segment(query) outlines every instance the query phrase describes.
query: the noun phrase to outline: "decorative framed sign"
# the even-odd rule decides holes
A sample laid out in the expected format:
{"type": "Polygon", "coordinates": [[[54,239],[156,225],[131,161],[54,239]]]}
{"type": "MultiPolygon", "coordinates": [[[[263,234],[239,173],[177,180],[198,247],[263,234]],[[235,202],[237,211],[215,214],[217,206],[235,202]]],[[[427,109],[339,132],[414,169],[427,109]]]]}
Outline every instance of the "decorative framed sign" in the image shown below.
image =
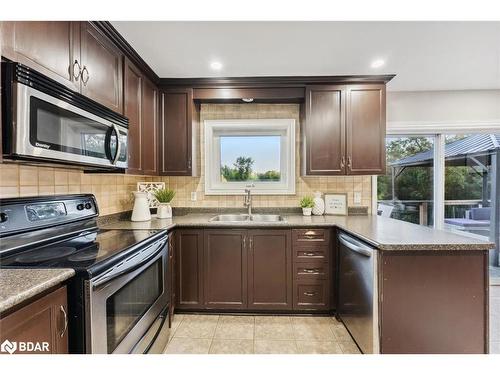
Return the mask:
{"type": "Polygon", "coordinates": [[[347,193],[325,193],[324,197],[325,205],[325,214],[330,215],[347,215],[348,210],[347,207],[347,193]]]}
{"type": "Polygon", "coordinates": [[[165,187],[165,182],[138,182],[137,185],[137,191],[142,192],[147,192],[148,194],[148,198],[149,207],[152,208],[157,208],[158,204],[158,202],[154,196],[153,193],[157,190],[166,188],[165,187]]]}

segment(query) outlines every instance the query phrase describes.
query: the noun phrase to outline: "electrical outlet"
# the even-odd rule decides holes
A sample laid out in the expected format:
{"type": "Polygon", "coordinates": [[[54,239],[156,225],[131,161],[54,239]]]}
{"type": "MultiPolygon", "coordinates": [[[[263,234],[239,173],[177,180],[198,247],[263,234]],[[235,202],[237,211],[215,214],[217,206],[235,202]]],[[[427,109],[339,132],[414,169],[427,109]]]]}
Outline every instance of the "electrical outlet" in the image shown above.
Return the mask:
{"type": "Polygon", "coordinates": [[[354,192],[354,204],[356,205],[360,205],[361,203],[361,192],[354,192]]]}
{"type": "Polygon", "coordinates": [[[196,201],[197,199],[197,193],[195,192],[191,192],[191,201],[196,201]]]}

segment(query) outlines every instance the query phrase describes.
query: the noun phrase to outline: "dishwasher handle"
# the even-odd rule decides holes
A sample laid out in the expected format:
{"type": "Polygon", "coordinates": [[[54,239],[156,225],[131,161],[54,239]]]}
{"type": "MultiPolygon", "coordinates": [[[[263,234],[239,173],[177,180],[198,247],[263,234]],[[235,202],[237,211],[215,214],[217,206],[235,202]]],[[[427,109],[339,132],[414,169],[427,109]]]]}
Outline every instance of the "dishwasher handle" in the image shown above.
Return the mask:
{"type": "Polygon", "coordinates": [[[351,250],[360,254],[367,257],[371,257],[374,249],[371,248],[367,246],[353,238],[344,234],[339,234],[338,237],[339,241],[345,246],[351,250]]]}

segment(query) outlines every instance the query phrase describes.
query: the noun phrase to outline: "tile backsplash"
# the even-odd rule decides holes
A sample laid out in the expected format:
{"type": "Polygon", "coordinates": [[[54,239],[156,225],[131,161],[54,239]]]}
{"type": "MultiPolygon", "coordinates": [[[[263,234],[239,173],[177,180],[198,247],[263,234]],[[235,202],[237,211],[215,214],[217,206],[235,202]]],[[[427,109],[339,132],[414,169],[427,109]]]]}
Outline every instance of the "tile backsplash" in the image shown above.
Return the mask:
{"type": "Polygon", "coordinates": [[[372,191],[371,176],[307,177],[300,177],[300,104],[266,104],[252,103],[250,104],[202,104],[200,114],[200,128],[195,130],[199,132],[200,147],[197,159],[200,170],[199,177],[163,177],[166,184],[178,192],[172,205],[182,207],[242,207],[242,196],[226,195],[216,196],[204,194],[204,136],[203,121],[218,119],[247,119],[294,118],[296,123],[296,195],[254,195],[252,204],[257,207],[297,207],[299,199],[305,195],[312,195],[314,191],[342,193],[346,192],[348,196],[348,205],[353,205],[354,192],[361,192],[361,206],[368,206],[369,213],[371,209],[371,197],[372,191]],[[191,201],[191,192],[196,192],[197,201],[191,201]]]}
{"type": "Polygon", "coordinates": [[[201,106],[199,135],[200,144],[198,158],[200,172],[198,177],[164,177],[111,174],[86,174],[78,170],[17,165],[4,163],[0,165],[0,198],[11,197],[82,193],[93,193],[97,198],[101,214],[104,215],[131,210],[133,205],[132,191],[136,190],[137,181],[165,181],[167,186],[176,190],[176,196],[171,204],[176,207],[242,207],[243,200],[242,196],[209,196],[204,194],[204,161],[201,156],[204,152],[204,142],[203,121],[209,119],[247,119],[270,118],[292,118],[296,120],[296,195],[257,195],[253,197],[253,206],[258,207],[297,207],[299,199],[316,191],[322,192],[347,193],[349,207],[354,205],[353,199],[355,191],[361,193],[361,205],[371,210],[372,185],[370,176],[306,177],[300,177],[300,109],[298,104],[205,104],[201,106]],[[196,192],[197,200],[191,201],[191,192],[196,192]]]}

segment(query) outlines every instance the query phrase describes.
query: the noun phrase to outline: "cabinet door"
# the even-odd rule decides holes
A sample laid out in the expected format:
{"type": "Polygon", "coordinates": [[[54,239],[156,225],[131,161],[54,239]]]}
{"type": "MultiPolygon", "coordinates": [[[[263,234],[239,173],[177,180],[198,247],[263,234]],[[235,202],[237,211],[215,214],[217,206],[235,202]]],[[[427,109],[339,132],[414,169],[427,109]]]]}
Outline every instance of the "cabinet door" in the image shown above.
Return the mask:
{"type": "Polygon", "coordinates": [[[188,176],[192,174],[192,124],[193,96],[192,89],[173,89],[163,92],[163,98],[162,111],[163,115],[161,157],[162,175],[171,175],[188,176]]]}
{"type": "Polygon", "coordinates": [[[61,354],[68,353],[67,304],[67,294],[66,287],[61,287],[55,291],[42,297],[26,306],[0,319],[0,341],[8,340],[12,342],[17,342],[18,347],[15,353],[36,354],[61,354]],[[47,350],[40,351],[20,352],[19,342],[25,342],[40,343],[42,349],[44,349],[43,343],[48,343],[47,350]]]}
{"type": "Polygon", "coordinates": [[[80,59],[80,23],[67,21],[18,21],[14,22],[3,22],[2,33],[3,44],[2,55],[36,70],[75,91],[80,91],[79,69],[80,59]]]}
{"type": "Polygon", "coordinates": [[[385,160],[386,110],[385,85],[382,84],[378,85],[365,85],[349,86],[347,89],[347,110],[346,114],[347,128],[347,173],[352,175],[381,174],[385,173],[385,160]]]}
{"type": "Polygon", "coordinates": [[[291,234],[289,230],[250,230],[249,235],[248,266],[248,305],[249,309],[292,310],[292,265],[291,234]]]}
{"type": "Polygon", "coordinates": [[[206,307],[216,309],[242,309],[247,307],[247,252],[246,241],[247,231],[243,230],[227,229],[229,230],[205,230],[204,248],[204,294],[206,307]]]}
{"type": "Polygon", "coordinates": [[[142,169],[145,174],[154,175],[158,174],[158,93],[158,88],[150,81],[145,78],[143,86],[142,107],[142,143],[142,169]]]}
{"type": "Polygon", "coordinates": [[[203,230],[178,230],[176,233],[176,289],[177,306],[182,309],[198,309],[204,306],[203,297],[203,230]]]}
{"type": "Polygon", "coordinates": [[[143,133],[142,124],[142,92],[143,80],[141,72],[131,63],[126,58],[124,66],[124,115],[129,119],[128,138],[128,173],[142,174],[142,137],[143,133]]]}
{"type": "Polygon", "coordinates": [[[92,99],[118,113],[123,113],[122,103],[123,99],[122,86],[122,54],[115,45],[88,22],[81,22],[81,49],[82,71],[82,93],[92,99]]]}
{"type": "Polygon", "coordinates": [[[305,134],[305,171],[306,175],[337,175],[345,173],[345,86],[330,86],[308,86],[306,89],[306,107],[305,134]]]}

